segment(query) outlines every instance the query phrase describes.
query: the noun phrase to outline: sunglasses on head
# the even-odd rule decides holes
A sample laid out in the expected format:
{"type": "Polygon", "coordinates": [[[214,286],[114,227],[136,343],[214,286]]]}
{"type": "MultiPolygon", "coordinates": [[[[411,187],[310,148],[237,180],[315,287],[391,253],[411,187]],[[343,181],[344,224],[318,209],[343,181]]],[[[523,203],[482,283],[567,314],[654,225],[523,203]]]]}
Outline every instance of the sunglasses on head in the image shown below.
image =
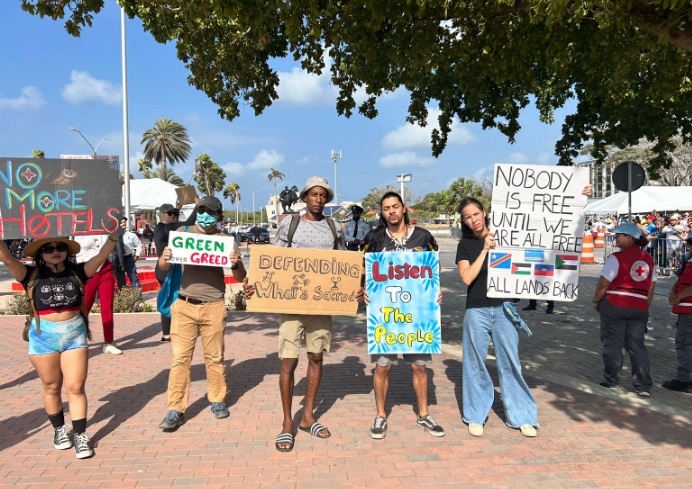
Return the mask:
{"type": "Polygon", "coordinates": [[[44,254],[50,254],[54,252],[54,251],[61,252],[67,252],[68,250],[68,245],[64,243],[60,243],[56,245],[49,245],[43,246],[40,251],[44,254]]]}

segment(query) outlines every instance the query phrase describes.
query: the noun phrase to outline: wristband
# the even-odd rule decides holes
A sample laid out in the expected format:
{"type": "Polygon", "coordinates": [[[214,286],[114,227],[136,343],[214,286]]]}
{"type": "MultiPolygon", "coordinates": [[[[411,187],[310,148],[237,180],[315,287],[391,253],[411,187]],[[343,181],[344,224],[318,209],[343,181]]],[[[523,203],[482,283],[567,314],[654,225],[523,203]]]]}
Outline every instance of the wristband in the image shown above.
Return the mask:
{"type": "Polygon", "coordinates": [[[111,242],[117,243],[118,239],[117,237],[114,241],[112,238],[112,235],[109,235],[108,238],[111,242]]]}
{"type": "Polygon", "coordinates": [[[238,263],[235,264],[230,267],[232,271],[233,270],[237,270],[239,267],[238,263]]]}
{"type": "Polygon", "coordinates": [[[601,300],[597,301],[592,301],[594,304],[598,304],[600,301],[601,300]]]}

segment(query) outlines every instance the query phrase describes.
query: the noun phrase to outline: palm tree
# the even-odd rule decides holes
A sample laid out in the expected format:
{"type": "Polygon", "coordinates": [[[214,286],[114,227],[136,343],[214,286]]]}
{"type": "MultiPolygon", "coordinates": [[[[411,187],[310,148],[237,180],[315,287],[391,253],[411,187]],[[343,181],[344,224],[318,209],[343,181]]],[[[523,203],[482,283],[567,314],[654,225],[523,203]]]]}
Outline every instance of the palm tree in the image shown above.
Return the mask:
{"type": "Polygon", "coordinates": [[[166,174],[166,163],[173,165],[176,163],[183,162],[190,156],[191,150],[191,140],[184,126],[167,118],[160,118],[155,123],[154,127],[145,131],[142,137],[141,144],[145,144],[144,151],[144,159],[148,161],[153,161],[160,167],[162,176],[166,174]]]}
{"type": "Polygon", "coordinates": [[[159,178],[165,181],[175,185],[179,187],[182,187],[186,185],[182,178],[177,175],[171,168],[166,168],[165,175],[161,178],[161,168],[157,168],[152,172],[149,177],[144,178],[159,178]]]}
{"type": "Polygon", "coordinates": [[[143,176],[143,178],[147,179],[152,178],[152,176],[151,171],[153,166],[151,162],[147,160],[141,159],[138,160],[139,170],[143,176]]]}
{"type": "Polygon", "coordinates": [[[232,182],[225,187],[223,191],[223,198],[229,198],[231,202],[236,204],[236,218],[235,222],[238,223],[239,221],[239,204],[241,197],[239,190],[240,186],[236,182],[232,182]]]}
{"type": "Polygon", "coordinates": [[[214,195],[216,191],[221,191],[224,187],[224,182],[226,177],[225,173],[217,163],[213,162],[208,154],[203,154],[195,158],[195,169],[194,178],[198,185],[199,191],[206,195],[214,195]]]}
{"type": "Polygon", "coordinates": [[[45,152],[42,150],[32,150],[32,157],[35,158],[45,158],[45,152]]]}
{"type": "Polygon", "coordinates": [[[277,226],[279,221],[278,219],[279,213],[279,205],[277,187],[277,179],[282,180],[285,178],[285,174],[271,167],[271,171],[268,175],[268,179],[273,182],[275,193],[276,218],[277,226]]]}

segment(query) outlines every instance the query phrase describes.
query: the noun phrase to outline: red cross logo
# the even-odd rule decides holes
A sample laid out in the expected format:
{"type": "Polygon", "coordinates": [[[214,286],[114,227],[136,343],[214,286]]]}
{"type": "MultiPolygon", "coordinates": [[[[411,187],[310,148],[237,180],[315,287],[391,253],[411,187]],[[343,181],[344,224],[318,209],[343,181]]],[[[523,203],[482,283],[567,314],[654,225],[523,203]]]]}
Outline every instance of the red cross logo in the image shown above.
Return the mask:
{"type": "Polygon", "coordinates": [[[649,265],[645,261],[639,260],[633,263],[630,269],[630,275],[633,280],[637,282],[641,282],[647,279],[649,275],[650,269],[649,265]]]}

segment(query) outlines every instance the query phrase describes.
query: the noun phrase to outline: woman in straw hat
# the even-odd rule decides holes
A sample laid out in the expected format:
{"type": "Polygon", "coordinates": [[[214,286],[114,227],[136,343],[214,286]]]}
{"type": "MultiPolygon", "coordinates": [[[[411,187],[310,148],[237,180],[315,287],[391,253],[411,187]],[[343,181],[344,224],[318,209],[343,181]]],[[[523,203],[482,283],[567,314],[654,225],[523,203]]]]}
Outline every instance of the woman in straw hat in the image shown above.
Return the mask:
{"type": "Polygon", "coordinates": [[[652,385],[649,357],[644,340],[655,283],[657,279],[656,269],[652,257],[641,249],[649,242],[635,223],[620,224],[613,231],[615,238],[615,245],[621,250],[610,255],[606,261],[600,275],[593,298],[594,308],[600,315],[601,326],[600,335],[603,345],[604,381],[599,385],[613,389],[619,385],[619,374],[623,364],[623,349],[627,351],[631,360],[632,384],[639,397],[649,398],[652,385]]]}
{"type": "Polygon", "coordinates": [[[12,256],[4,242],[0,240],[0,260],[5,264],[15,280],[21,283],[33,299],[30,308],[33,313],[28,333],[29,343],[28,351],[30,360],[41,380],[44,390],[44,405],[49,419],[55,430],[53,442],[56,449],[64,450],[74,446],[77,458],[87,458],[94,455],[86,431],[87,398],[85,392],[88,361],[87,339],[90,335],[84,318],[80,312],[82,301],[83,285],[96,271],[114,249],[118,235],[110,235],[98,254],[83,264],[74,265],[74,257],[80,250],[80,245],[71,239],[60,237],[41,238],[27,245],[23,255],[34,258],[34,265],[25,265],[12,256]],[[61,393],[63,383],[69,396],[71,417],[73,425],[74,444],[65,425],[61,393]]]}

